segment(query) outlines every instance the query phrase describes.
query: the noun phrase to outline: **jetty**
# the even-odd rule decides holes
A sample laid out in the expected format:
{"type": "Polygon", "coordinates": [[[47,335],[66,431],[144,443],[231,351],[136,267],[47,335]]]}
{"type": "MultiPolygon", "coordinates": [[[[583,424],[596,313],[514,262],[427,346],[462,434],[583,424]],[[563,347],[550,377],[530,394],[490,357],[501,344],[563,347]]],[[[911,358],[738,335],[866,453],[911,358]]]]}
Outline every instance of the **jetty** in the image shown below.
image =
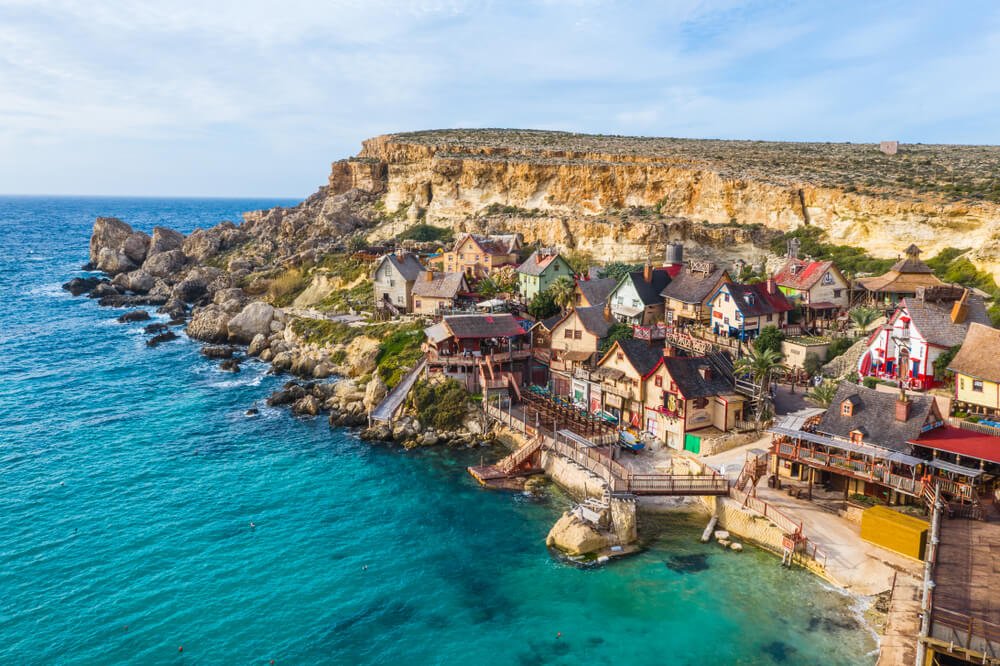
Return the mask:
{"type": "Polygon", "coordinates": [[[392,389],[382,401],[371,413],[370,417],[371,421],[387,422],[391,420],[402,405],[406,397],[419,377],[426,367],[426,360],[424,359],[405,375],[403,379],[392,389]]]}

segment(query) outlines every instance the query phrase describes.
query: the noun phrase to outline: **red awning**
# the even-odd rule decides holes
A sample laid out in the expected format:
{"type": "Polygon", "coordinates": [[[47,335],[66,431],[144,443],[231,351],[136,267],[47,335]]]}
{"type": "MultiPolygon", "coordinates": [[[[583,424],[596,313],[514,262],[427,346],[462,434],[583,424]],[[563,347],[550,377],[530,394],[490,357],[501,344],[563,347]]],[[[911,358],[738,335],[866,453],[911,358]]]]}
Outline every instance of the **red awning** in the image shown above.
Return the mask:
{"type": "Polygon", "coordinates": [[[863,358],[861,365],[860,375],[867,376],[871,369],[872,363],[872,357],[870,352],[867,352],[863,358]]]}
{"type": "Polygon", "coordinates": [[[1000,437],[986,434],[971,430],[949,426],[943,426],[923,433],[920,437],[909,442],[911,444],[963,456],[965,458],[972,458],[1000,464],[1000,437]]]}

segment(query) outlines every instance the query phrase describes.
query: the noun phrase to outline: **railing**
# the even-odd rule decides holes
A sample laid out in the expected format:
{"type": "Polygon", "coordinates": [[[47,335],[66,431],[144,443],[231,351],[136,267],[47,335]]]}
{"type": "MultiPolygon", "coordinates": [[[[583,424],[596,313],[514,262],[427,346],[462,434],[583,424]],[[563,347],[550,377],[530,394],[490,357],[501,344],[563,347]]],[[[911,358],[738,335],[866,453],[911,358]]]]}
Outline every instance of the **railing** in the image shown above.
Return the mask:
{"type": "Polygon", "coordinates": [[[497,467],[505,473],[509,474],[528,459],[541,448],[542,441],[540,437],[536,437],[497,463],[497,467]]]}
{"type": "MultiPolygon", "coordinates": [[[[847,473],[854,477],[865,481],[881,483],[899,491],[915,496],[919,495],[921,491],[921,482],[913,478],[891,473],[884,464],[876,466],[868,462],[799,447],[789,442],[778,442],[776,451],[778,455],[807,464],[814,464],[836,473],[847,473]]],[[[961,485],[948,481],[953,485],[961,485]]]]}
{"type": "Polygon", "coordinates": [[[980,423],[975,423],[952,417],[947,418],[948,425],[959,428],[977,432],[983,434],[1000,437],[1000,428],[980,423]]]}
{"type": "Polygon", "coordinates": [[[990,643],[1000,643],[1000,625],[977,618],[966,614],[934,606],[931,612],[932,635],[939,640],[951,643],[955,642],[964,648],[984,652],[983,646],[977,646],[972,643],[975,638],[990,643]],[[936,631],[941,628],[948,630],[943,632],[936,631]]]}
{"type": "Polygon", "coordinates": [[[782,512],[766,502],[755,497],[747,497],[744,504],[745,507],[761,515],[771,521],[781,530],[786,534],[801,535],[802,531],[802,522],[797,523],[792,519],[782,512]]]}
{"type": "Polygon", "coordinates": [[[428,361],[432,363],[449,364],[464,364],[475,365],[482,361],[489,361],[493,363],[504,363],[513,360],[524,360],[531,356],[532,352],[528,349],[484,354],[478,354],[470,352],[461,352],[453,354],[442,354],[429,348],[425,354],[428,361]]]}
{"type": "Polygon", "coordinates": [[[728,480],[720,476],[679,475],[637,474],[632,474],[626,480],[626,491],[637,494],[660,493],[676,495],[723,495],[728,494],[729,485],[728,480]]]}

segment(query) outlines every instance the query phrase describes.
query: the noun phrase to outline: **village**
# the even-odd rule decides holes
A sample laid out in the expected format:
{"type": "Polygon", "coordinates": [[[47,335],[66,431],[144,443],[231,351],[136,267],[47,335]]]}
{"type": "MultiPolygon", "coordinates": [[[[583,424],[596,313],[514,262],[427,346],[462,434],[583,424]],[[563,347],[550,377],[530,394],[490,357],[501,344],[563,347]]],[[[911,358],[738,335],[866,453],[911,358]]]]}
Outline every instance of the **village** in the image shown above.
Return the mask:
{"type": "Polygon", "coordinates": [[[791,239],[777,271],[685,259],[682,243],[669,243],[663,256],[637,265],[580,266],[578,259],[551,247],[525,248],[518,234],[462,234],[436,253],[396,250],[374,258],[371,275],[378,317],[424,320],[423,358],[369,415],[370,423],[391,422],[408,407],[407,395],[418,381],[460,385],[496,429],[508,433],[516,448],[507,458],[468,470],[484,487],[519,488],[543,471],[579,499],[550,532],[549,544],[581,562],[631,553],[637,540],[637,508],[653,507],[665,497],[698,498],[712,517],[704,536],[736,551],[741,537],[863,595],[885,593],[888,616],[880,663],[913,662],[915,651],[924,663],[994,663],[1000,653],[1000,612],[993,552],[1000,542],[1000,331],[992,327],[984,291],[939,280],[911,244],[885,274],[847,278],[833,261],[800,256],[799,242],[791,239]]]}

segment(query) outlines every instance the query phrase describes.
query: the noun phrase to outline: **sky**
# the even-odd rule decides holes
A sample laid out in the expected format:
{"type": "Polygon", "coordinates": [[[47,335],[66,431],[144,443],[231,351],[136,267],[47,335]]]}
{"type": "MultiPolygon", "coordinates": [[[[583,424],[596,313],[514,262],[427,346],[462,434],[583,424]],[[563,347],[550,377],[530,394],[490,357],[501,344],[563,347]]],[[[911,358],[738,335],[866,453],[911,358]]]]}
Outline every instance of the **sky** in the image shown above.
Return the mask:
{"type": "Polygon", "coordinates": [[[101,0],[0,0],[0,193],[165,196],[307,196],[326,180],[331,161],[357,153],[364,138],[390,132],[449,127],[514,127],[632,135],[775,140],[1000,144],[1000,2],[843,1],[821,2],[710,0],[611,1],[607,0],[422,0],[391,2],[380,0],[220,0],[144,2],[101,0]]]}

